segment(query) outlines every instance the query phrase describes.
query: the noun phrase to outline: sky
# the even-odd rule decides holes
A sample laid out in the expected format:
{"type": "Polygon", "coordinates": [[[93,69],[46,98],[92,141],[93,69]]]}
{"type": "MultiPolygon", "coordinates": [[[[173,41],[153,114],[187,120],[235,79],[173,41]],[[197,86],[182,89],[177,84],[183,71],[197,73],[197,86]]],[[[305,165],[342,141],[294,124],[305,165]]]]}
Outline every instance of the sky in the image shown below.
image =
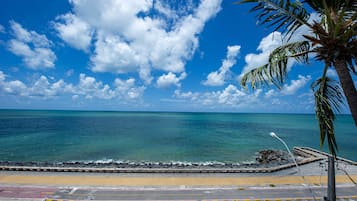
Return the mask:
{"type": "MultiPolygon", "coordinates": [[[[283,43],[283,34],[263,26],[258,26],[254,14],[248,12],[252,5],[236,5],[232,0],[137,0],[133,1],[123,0],[59,0],[55,1],[41,0],[24,1],[20,0],[1,0],[0,12],[0,108],[5,109],[113,110],[118,111],[174,111],[197,112],[246,112],[279,113],[314,113],[314,98],[309,85],[322,74],[322,64],[317,62],[301,65],[294,61],[289,62],[289,76],[281,90],[271,85],[254,90],[240,87],[240,80],[243,74],[253,68],[266,63],[270,52],[283,43]]],[[[291,40],[301,40],[300,33],[307,33],[306,27],[301,27],[291,40]]],[[[336,72],[329,70],[329,75],[337,80],[336,72]]],[[[313,14],[312,19],[319,17],[313,14]]]]}

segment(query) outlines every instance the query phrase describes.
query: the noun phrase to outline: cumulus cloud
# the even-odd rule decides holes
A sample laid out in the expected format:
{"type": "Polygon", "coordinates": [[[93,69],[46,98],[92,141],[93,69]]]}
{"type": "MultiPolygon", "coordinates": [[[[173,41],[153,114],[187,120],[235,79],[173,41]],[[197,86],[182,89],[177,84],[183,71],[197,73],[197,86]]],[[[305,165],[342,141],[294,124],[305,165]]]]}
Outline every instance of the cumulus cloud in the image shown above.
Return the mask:
{"type": "Polygon", "coordinates": [[[119,99],[125,101],[137,100],[141,98],[146,88],[143,86],[135,86],[135,79],[131,78],[127,80],[115,79],[113,86],[109,86],[109,84],[104,84],[100,81],[98,81],[93,77],[82,74],[79,75],[79,83],[75,85],[67,83],[61,79],[57,81],[50,81],[47,77],[43,75],[33,82],[29,84],[26,84],[19,80],[6,81],[6,75],[0,70],[0,93],[25,97],[37,97],[45,99],[49,99],[57,97],[60,95],[72,95],[72,100],[76,100],[82,97],[86,99],[100,99],[104,100],[119,99]]]}
{"type": "Polygon", "coordinates": [[[311,76],[309,75],[306,76],[298,75],[298,79],[294,80],[291,80],[289,84],[284,84],[281,90],[279,91],[277,91],[273,89],[271,89],[266,92],[265,93],[264,97],[267,99],[274,97],[286,95],[291,95],[296,94],[296,92],[302,88],[311,80],[311,76]]]}
{"type": "Polygon", "coordinates": [[[43,76],[44,75],[41,76],[35,81],[31,84],[27,85],[21,81],[19,80],[6,81],[4,74],[1,70],[0,72],[0,91],[4,92],[6,94],[28,97],[42,97],[46,99],[51,98],[60,94],[66,93],[70,93],[74,92],[74,87],[70,84],[66,84],[62,79],[56,82],[50,83],[47,77],[43,76]]]}
{"type": "Polygon", "coordinates": [[[221,90],[209,92],[202,93],[196,92],[195,93],[190,91],[188,92],[182,92],[179,90],[175,90],[174,97],[178,99],[188,100],[192,103],[202,106],[214,108],[238,108],[245,109],[250,107],[255,104],[256,107],[260,104],[259,97],[262,91],[263,90],[257,89],[254,93],[250,94],[247,93],[242,90],[238,89],[235,85],[230,84],[225,88],[221,90]]]}
{"type": "Polygon", "coordinates": [[[218,71],[211,72],[207,77],[207,78],[203,83],[204,85],[209,86],[221,86],[225,84],[225,81],[229,72],[231,67],[235,65],[236,61],[236,58],[239,53],[241,47],[237,45],[233,46],[228,46],[227,49],[227,53],[226,60],[225,58],[222,62],[222,64],[218,71]]]}
{"type": "Polygon", "coordinates": [[[151,71],[154,69],[174,73],[181,73],[185,71],[185,63],[192,57],[198,46],[198,36],[202,31],[206,22],[217,14],[220,9],[221,0],[203,0],[197,5],[192,3],[182,2],[184,8],[178,12],[172,6],[172,2],[159,0],[155,1],[148,0],[126,1],[109,0],[104,2],[94,1],[75,0],[71,1],[73,8],[73,13],[68,13],[57,18],[62,22],[55,22],[57,31],[63,40],[78,49],[86,49],[92,40],[93,42],[94,52],[90,55],[91,64],[90,69],[95,72],[108,72],[117,73],[138,72],[140,76],[148,85],[152,80],[151,71]],[[75,41],[75,37],[85,37],[84,41],[75,41]],[[74,32],[79,36],[74,36],[74,32]]]}
{"type": "Polygon", "coordinates": [[[292,104],[287,100],[291,95],[296,94],[312,79],[310,75],[305,76],[299,75],[297,80],[291,80],[289,84],[285,84],[280,91],[273,89],[264,92],[263,89],[258,89],[252,92],[244,90],[232,84],[230,84],[226,87],[220,90],[205,92],[198,92],[188,91],[184,92],[178,89],[174,93],[173,97],[177,100],[186,101],[185,103],[189,104],[197,109],[217,109],[221,110],[228,109],[236,109],[239,111],[255,111],[259,112],[262,108],[265,111],[281,111],[281,106],[286,107],[286,111],[290,111],[295,112],[301,110],[308,111],[310,102],[306,101],[304,97],[298,96],[299,101],[295,102],[292,104]],[[269,107],[273,105],[275,107],[269,107]]]}
{"type": "Polygon", "coordinates": [[[5,75],[1,70],[0,73],[0,82],[5,80],[5,75]]]}
{"type": "Polygon", "coordinates": [[[66,71],[66,76],[68,77],[70,77],[74,74],[74,70],[72,69],[68,69],[70,70],[66,71]]]}
{"type": "Polygon", "coordinates": [[[161,76],[157,79],[157,87],[160,88],[166,88],[171,86],[172,85],[176,85],[174,86],[180,87],[181,85],[180,81],[186,78],[186,76],[187,76],[185,72],[181,73],[181,74],[178,78],[175,73],[170,72],[167,74],[165,74],[161,76]]]}
{"type": "Polygon", "coordinates": [[[93,77],[87,76],[84,74],[80,74],[79,83],[77,88],[79,89],[78,93],[85,96],[85,98],[90,99],[94,98],[107,99],[111,99],[115,96],[114,91],[110,88],[108,84],[104,84],[100,81],[95,81],[97,80],[93,77]]]}
{"type": "Polygon", "coordinates": [[[266,92],[264,97],[267,99],[268,99],[277,95],[277,92],[273,89],[271,89],[266,92]]]}
{"type": "Polygon", "coordinates": [[[5,30],[4,25],[3,27],[0,23],[0,33],[5,33],[5,30]]]}
{"type": "Polygon", "coordinates": [[[199,100],[197,99],[200,97],[200,93],[196,92],[194,93],[190,91],[188,92],[181,92],[181,90],[177,89],[176,91],[175,89],[174,96],[175,97],[181,99],[187,99],[193,101],[199,100]]]}
{"type": "Polygon", "coordinates": [[[21,57],[28,68],[35,69],[35,70],[39,69],[54,68],[54,63],[56,59],[56,55],[50,48],[52,42],[44,35],[39,34],[34,31],[29,31],[24,28],[18,23],[14,21],[10,21],[11,30],[12,30],[14,38],[8,41],[8,49],[14,54],[21,57]]]}
{"type": "Polygon", "coordinates": [[[76,16],[70,13],[68,13],[57,17],[56,20],[61,21],[61,22],[54,23],[54,27],[58,33],[59,37],[73,47],[80,50],[87,51],[91,43],[93,32],[93,31],[89,25],[85,22],[76,16]]]}
{"type": "Polygon", "coordinates": [[[127,80],[123,80],[116,78],[114,82],[113,87],[111,87],[107,84],[103,84],[101,81],[97,81],[94,77],[87,76],[84,74],[80,74],[80,79],[79,83],[76,87],[77,91],[77,94],[83,95],[85,98],[90,99],[94,98],[110,100],[116,98],[123,100],[133,100],[141,98],[143,93],[146,88],[142,86],[135,86],[135,79],[131,78],[127,80]]]}
{"type": "MultiPolygon", "coordinates": [[[[282,33],[277,31],[271,33],[267,36],[262,39],[257,49],[257,50],[261,52],[257,54],[253,53],[248,54],[245,56],[245,60],[246,64],[237,79],[240,80],[244,74],[255,68],[265,65],[268,61],[270,53],[275,49],[280,46],[284,44],[298,41],[307,40],[303,36],[304,34],[311,33],[310,28],[304,25],[297,29],[291,37],[289,41],[287,41],[287,38],[284,38],[282,33]]],[[[312,13],[310,17],[309,22],[318,21],[320,17],[317,13],[312,13]]],[[[287,69],[289,72],[291,68],[296,61],[295,59],[290,59],[288,63],[287,69]]]]}
{"type": "Polygon", "coordinates": [[[296,80],[291,80],[290,84],[289,85],[287,84],[284,85],[281,92],[286,95],[291,95],[296,93],[296,91],[297,91],[303,87],[311,80],[311,76],[306,76],[298,75],[298,79],[296,80]]]}
{"type": "Polygon", "coordinates": [[[338,77],[337,72],[336,71],[332,69],[328,69],[327,72],[327,76],[332,77],[338,77]]]}
{"type": "Polygon", "coordinates": [[[265,65],[268,61],[270,53],[276,48],[282,45],[283,43],[282,34],[279,32],[275,32],[271,33],[262,39],[257,49],[257,50],[261,52],[257,54],[251,53],[246,55],[245,58],[246,65],[244,66],[242,71],[239,77],[237,78],[240,80],[244,74],[255,68],[265,65]]]}
{"type": "Polygon", "coordinates": [[[147,88],[143,86],[137,87],[135,85],[135,79],[131,78],[130,78],[126,80],[122,80],[118,78],[116,78],[115,81],[115,90],[118,95],[119,93],[121,97],[125,99],[129,99],[131,100],[140,98],[144,92],[144,90],[147,88]]]}

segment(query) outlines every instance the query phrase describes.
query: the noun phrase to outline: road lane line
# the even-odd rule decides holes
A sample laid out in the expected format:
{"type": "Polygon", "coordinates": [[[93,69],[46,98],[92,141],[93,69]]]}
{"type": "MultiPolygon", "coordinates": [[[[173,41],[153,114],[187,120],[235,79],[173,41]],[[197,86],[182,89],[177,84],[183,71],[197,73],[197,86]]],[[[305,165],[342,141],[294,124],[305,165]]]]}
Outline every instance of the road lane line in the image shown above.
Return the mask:
{"type": "Polygon", "coordinates": [[[75,193],[76,190],[77,192],[78,188],[73,188],[69,193],[69,195],[73,195],[71,194],[75,193]]]}

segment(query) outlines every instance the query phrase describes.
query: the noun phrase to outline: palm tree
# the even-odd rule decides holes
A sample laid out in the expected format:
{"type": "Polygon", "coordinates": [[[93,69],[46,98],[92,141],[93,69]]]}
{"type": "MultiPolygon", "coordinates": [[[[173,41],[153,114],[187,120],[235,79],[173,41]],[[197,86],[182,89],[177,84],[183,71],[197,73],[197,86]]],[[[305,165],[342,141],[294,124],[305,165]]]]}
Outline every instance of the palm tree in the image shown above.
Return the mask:
{"type": "Polygon", "coordinates": [[[284,39],[285,43],[270,53],[269,59],[268,63],[247,72],[241,79],[241,84],[245,89],[249,83],[253,90],[263,84],[268,85],[273,84],[280,89],[287,76],[287,65],[289,59],[293,59],[303,64],[307,64],[312,56],[323,64],[321,78],[317,79],[311,86],[314,93],[315,101],[315,110],[319,125],[320,131],[320,145],[322,146],[326,137],[330,153],[336,156],[337,146],[334,133],[334,124],[335,112],[339,112],[346,99],[353,117],[354,121],[357,127],[357,92],[352,77],[356,75],[357,41],[357,0],[305,0],[301,2],[298,0],[293,1],[287,0],[243,0],[237,3],[256,3],[250,12],[257,12],[256,16],[259,24],[266,25],[270,27],[274,27],[275,31],[280,30],[284,33],[284,39]],[[301,26],[306,26],[309,30],[301,41],[292,41],[291,38],[301,26]],[[327,69],[332,69],[336,71],[340,82],[335,81],[327,76],[327,69]],[[313,12],[319,15],[319,20],[312,22],[310,18],[313,12]],[[310,14],[308,10],[314,10],[310,14]]]}

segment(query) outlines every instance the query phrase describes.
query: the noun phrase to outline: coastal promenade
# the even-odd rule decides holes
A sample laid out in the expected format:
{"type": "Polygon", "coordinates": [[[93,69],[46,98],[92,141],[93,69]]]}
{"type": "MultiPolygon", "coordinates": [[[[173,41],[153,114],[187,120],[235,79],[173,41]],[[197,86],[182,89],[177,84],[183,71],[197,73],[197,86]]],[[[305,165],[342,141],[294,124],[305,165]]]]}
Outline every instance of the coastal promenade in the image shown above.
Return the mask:
{"type": "MultiPolygon", "coordinates": [[[[21,200],[25,201],[40,200],[143,200],[233,200],[250,201],[274,200],[278,201],[287,200],[321,200],[326,194],[327,177],[326,156],[322,153],[316,153],[315,157],[321,157],[321,160],[314,160],[310,163],[300,164],[298,172],[295,165],[272,172],[240,173],[126,173],[101,173],[79,172],[48,172],[26,171],[0,171],[0,200],[21,200]]],[[[340,159],[336,164],[337,196],[339,200],[357,200],[357,166],[351,161],[340,159]]]]}

